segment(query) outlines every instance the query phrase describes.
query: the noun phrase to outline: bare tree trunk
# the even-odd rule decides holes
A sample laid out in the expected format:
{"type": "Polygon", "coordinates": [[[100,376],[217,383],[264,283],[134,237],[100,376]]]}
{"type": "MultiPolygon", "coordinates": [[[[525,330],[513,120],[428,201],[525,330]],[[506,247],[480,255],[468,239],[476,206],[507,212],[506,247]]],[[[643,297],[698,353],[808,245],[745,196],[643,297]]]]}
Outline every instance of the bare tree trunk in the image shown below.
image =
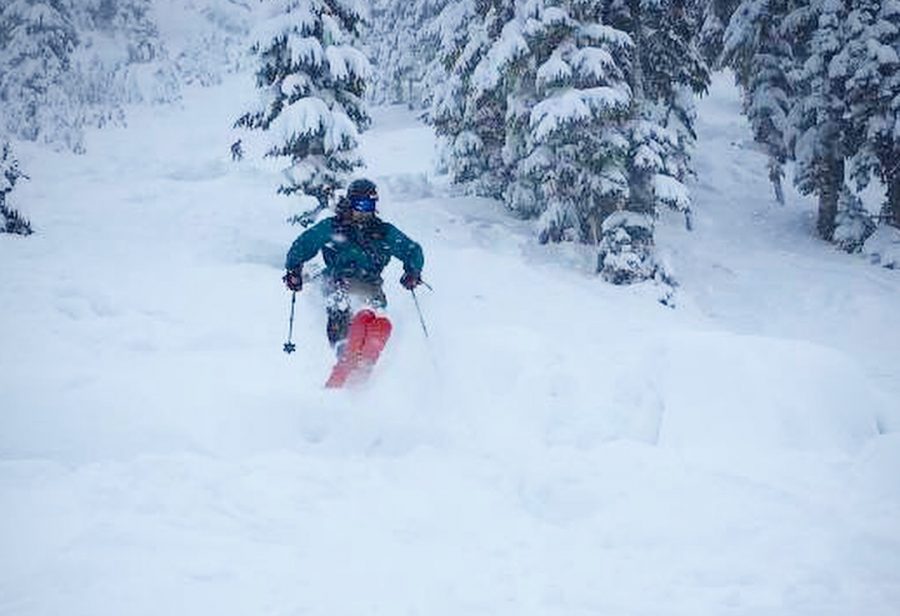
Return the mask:
{"type": "MultiPolygon", "coordinates": [[[[639,0],[631,0],[630,5],[632,24],[632,34],[633,46],[631,86],[636,118],[640,120],[645,102],[644,76],[642,63],[644,51],[643,30],[641,20],[641,14],[642,8],[639,0]]],[[[654,197],[650,181],[650,174],[644,170],[633,168],[629,175],[629,210],[644,213],[652,213],[654,197]]]]}
{"type": "Polygon", "coordinates": [[[819,179],[819,203],[817,229],[821,238],[829,241],[833,239],[836,223],[836,218],[839,197],[844,181],[844,159],[832,156],[823,161],[821,167],[821,175],[819,179]]]}
{"type": "Polygon", "coordinates": [[[886,206],[886,215],[888,224],[900,229],[900,164],[894,170],[892,176],[888,182],[888,192],[887,190],[888,200],[886,206]]]}
{"type": "Polygon", "coordinates": [[[784,206],[785,202],[782,180],[784,174],[782,165],[773,157],[770,157],[768,165],[769,171],[769,178],[772,183],[778,205],[784,206]]]}
{"type": "Polygon", "coordinates": [[[632,37],[634,45],[633,49],[632,68],[632,88],[634,100],[643,102],[645,97],[644,86],[644,79],[642,61],[644,49],[642,25],[640,12],[641,10],[640,2],[635,2],[630,2],[633,24],[633,28],[632,37]]]}

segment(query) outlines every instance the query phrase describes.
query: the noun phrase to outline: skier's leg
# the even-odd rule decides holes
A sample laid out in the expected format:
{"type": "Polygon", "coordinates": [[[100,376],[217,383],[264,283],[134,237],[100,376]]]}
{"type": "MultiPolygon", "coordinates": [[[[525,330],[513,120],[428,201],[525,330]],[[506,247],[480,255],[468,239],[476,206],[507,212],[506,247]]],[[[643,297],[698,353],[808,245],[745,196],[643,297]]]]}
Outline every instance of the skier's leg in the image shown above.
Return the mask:
{"type": "Polygon", "coordinates": [[[364,309],[357,313],[350,322],[347,339],[343,343],[343,350],[339,353],[338,360],[327,382],[325,387],[342,387],[347,380],[357,369],[364,360],[363,351],[367,343],[370,328],[377,318],[372,310],[364,309]]]}
{"type": "Polygon", "coordinates": [[[349,310],[336,310],[328,309],[327,336],[332,347],[335,347],[345,340],[347,336],[350,320],[350,314],[349,310]]]}
{"type": "Polygon", "coordinates": [[[387,318],[376,315],[375,310],[385,308],[386,299],[380,284],[375,284],[354,280],[340,285],[340,289],[333,294],[335,313],[339,311],[348,319],[349,325],[344,328],[346,339],[339,342],[338,362],[327,382],[326,387],[343,387],[346,382],[359,382],[365,379],[384,347],[391,332],[391,325],[387,318]],[[360,303],[366,306],[350,318],[351,306],[360,303]]]}
{"type": "Polygon", "coordinates": [[[342,279],[328,279],[324,286],[326,309],[328,318],[326,330],[329,342],[333,348],[338,349],[347,337],[351,317],[350,302],[347,282],[342,279]]]}
{"type": "Polygon", "coordinates": [[[369,289],[367,295],[366,303],[373,308],[379,310],[384,310],[387,305],[387,300],[381,284],[373,284],[369,289]]]}
{"type": "MultiPolygon", "coordinates": [[[[363,363],[370,367],[376,362],[387,342],[392,330],[392,326],[389,320],[382,314],[374,317],[369,325],[365,342],[360,352],[363,363]]],[[[381,284],[371,284],[366,290],[366,303],[380,312],[386,307],[387,301],[381,284]]]]}

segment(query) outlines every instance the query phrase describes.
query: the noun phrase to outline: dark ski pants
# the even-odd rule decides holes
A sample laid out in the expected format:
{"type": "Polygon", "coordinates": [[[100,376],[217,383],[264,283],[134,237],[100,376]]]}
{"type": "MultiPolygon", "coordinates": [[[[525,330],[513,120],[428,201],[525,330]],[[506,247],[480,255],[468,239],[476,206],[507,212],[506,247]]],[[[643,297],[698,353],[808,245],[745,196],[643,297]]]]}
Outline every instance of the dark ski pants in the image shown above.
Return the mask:
{"type": "Polygon", "coordinates": [[[355,308],[361,305],[382,310],[387,304],[386,297],[383,291],[381,282],[372,283],[353,279],[335,279],[325,278],[323,291],[325,295],[328,320],[327,325],[327,336],[331,345],[335,346],[346,338],[350,322],[355,308]]]}

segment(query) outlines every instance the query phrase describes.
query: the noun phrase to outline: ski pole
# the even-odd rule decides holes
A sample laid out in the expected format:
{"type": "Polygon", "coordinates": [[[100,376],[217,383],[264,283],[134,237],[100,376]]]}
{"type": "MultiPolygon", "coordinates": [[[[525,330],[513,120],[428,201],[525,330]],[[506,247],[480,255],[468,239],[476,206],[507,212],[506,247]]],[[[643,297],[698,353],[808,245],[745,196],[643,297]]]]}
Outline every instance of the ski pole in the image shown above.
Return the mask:
{"type": "Polygon", "coordinates": [[[294,318],[294,313],[296,298],[296,290],[292,295],[289,325],[288,341],[284,344],[283,349],[285,353],[289,354],[295,351],[296,347],[291,341],[292,335],[292,330],[294,318]]]}
{"type": "Polygon", "coordinates": [[[439,377],[440,375],[440,370],[431,346],[430,339],[426,324],[414,289],[410,289],[415,305],[423,332],[425,337],[425,341],[430,361],[435,373],[439,377]]]}
{"type": "Polygon", "coordinates": [[[410,289],[420,321],[424,334],[427,340],[429,336],[425,321],[414,289],[410,289]]]}

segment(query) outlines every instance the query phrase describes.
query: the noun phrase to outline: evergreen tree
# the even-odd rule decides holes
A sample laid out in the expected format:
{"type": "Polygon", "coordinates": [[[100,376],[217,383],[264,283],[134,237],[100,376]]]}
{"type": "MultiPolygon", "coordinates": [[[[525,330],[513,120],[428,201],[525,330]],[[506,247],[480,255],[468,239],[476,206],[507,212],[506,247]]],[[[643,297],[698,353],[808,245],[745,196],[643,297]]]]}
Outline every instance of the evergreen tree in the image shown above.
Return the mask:
{"type": "Polygon", "coordinates": [[[19,168],[18,162],[12,154],[10,144],[5,142],[0,150],[0,232],[27,235],[31,234],[32,230],[29,221],[20,215],[18,211],[11,207],[7,202],[8,196],[12,191],[19,180],[26,177],[19,168]]]}
{"type": "Polygon", "coordinates": [[[768,157],[769,176],[779,203],[784,204],[782,180],[787,159],[786,134],[791,92],[789,75],[793,67],[793,58],[790,47],[780,34],[779,27],[788,9],[786,0],[743,0],[734,13],[726,29],[720,63],[733,69],[742,94],[743,111],[750,123],[755,141],[763,146],[768,157]]]}
{"type": "Polygon", "coordinates": [[[415,52],[419,60],[419,72],[421,79],[418,96],[414,84],[413,91],[414,98],[413,105],[419,105],[426,113],[431,108],[437,87],[444,82],[446,75],[445,67],[442,61],[442,50],[449,46],[449,41],[458,37],[460,23],[467,10],[467,2],[455,0],[421,0],[424,8],[419,15],[419,24],[415,41],[415,52]]]}
{"type": "Polygon", "coordinates": [[[467,16],[463,34],[444,56],[449,75],[431,113],[439,134],[449,140],[452,178],[484,196],[503,198],[518,215],[538,218],[542,241],[568,239],[600,245],[598,269],[612,283],[667,278],[653,256],[653,222],[660,206],[676,207],[689,219],[690,201],[684,182],[690,174],[690,150],[695,138],[693,96],[708,86],[708,70],[696,44],[698,30],[696,5],[687,0],[529,0],[475,2],[467,16]]]}
{"type": "MultiPolygon", "coordinates": [[[[441,59],[446,71],[446,79],[436,93],[430,116],[437,134],[445,140],[448,153],[450,172],[454,182],[463,186],[471,193],[501,200],[508,181],[508,171],[502,155],[506,139],[506,121],[507,103],[505,93],[498,89],[486,89],[474,81],[475,71],[514,14],[514,0],[464,0],[442,14],[442,21],[452,23],[453,27],[441,52],[441,59]]],[[[483,66],[481,73],[487,72],[483,66]]]]}
{"type": "Polygon", "coordinates": [[[796,3],[782,24],[782,31],[789,38],[798,66],[792,76],[794,94],[788,119],[789,123],[788,142],[796,162],[795,183],[802,194],[816,194],[819,203],[818,207],[817,230],[822,239],[833,240],[840,197],[844,189],[845,165],[850,143],[848,122],[849,112],[842,81],[832,70],[833,62],[841,51],[845,41],[848,12],[843,0],[810,0],[796,3]]]}
{"type": "Polygon", "coordinates": [[[157,28],[151,19],[152,0],[79,0],[75,17],[80,30],[90,32],[94,37],[98,32],[110,37],[118,37],[122,39],[127,55],[126,60],[132,63],[144,63],[149,62],[162,53],[157,28]]]}
{"type": "Polygon", "coordinates": [[[410,56],[412,45],[411,40],[416,34],[410,28],[413,2],[401,3],[394,0],[373,0],[371,4],[371,23],[364,33],[365,52],[372,64],[372,74],[369,92],[370,100],[377,104],[394,104],[406,101],[406,83],[411,71],[413,60],[410,56]]]}
{"type": "Polygon", "coordinates": [[[60,140],[75,148],[79,146],[80,134],[69,118],[69,102],[65,89],[65,73],[70,69],[70,56],[78,41],[69,10],[63,0],[13,0],[0,7],[0,105],[3,109],[4,124],[0,129],[12,135],[28,140],[60,140]]]}
{"type": "Polygon", "coordinates": [[[835,221],[835,229],[832,241],[840,248],[848,252],[856,252],[860,250],[868,237],[875,231],[876,226],[870,214],[866,211],[860,198],[845,186],[842,191],[838,201],[838,206],[835,221]]]}
{"type": "Polygon", "coordinates": [[[354,0],[271,0],[266,4],[267,19],[253,49],[260,59],[255,81],[263,97],[263,108],[245,113],[236,121],[236,126],[265,131],[271,140],[265,156],[289,158],[290,166],[285,173],[288,181],[277,192],[288,195],[299,193],[315,198],[320,209],[326,207],[333,192],[344,184],[347,175],[363,164],[357,152],[358,135],[370,122],[363,99],[369,67],[366,57],[354,47],[363,18],[362,7],[354,0]]]}
{"type": "Polygon", "coordinates": [[[887,196],[884,211],[884,220],[900,228],[900,3],[896,0],[851,0],[846,26],[846,43],[830,65],[830,74],[836,79],[842,80],[845,99],[849,106],[851,145],[852,156],[849,161],[849,171],[859,189],[865,188],[872,176],[878,177],[887,188],[887,196]]]}
{"type": "Polygon", "coordinates": [[[166,50],[175,72],[182,83],[208,85],[220,83],[225,74],[249,67],[248,40],[254,16],[254,8],[260,0],[157,0],[151,0],[158,14],[180,14],[177,23],[178,27],[170,32],[166,23],[158,23],[157,27],[166,44],[166,50]]]}
{"type": "Polygon", "coordinates": [[[628,34],[633,42],[633,52],[628,73],[633,95],[633,107],[629,133],[629,150],[627,163],[629,191],[624,213],[606,221],[598,266],[604,277],[613,282],[631,282],[649,278],[664,279],[668,277],[652,256],[653,238],[653,222],[661,207],[670,207],[683,212],[690,227],[690,196],[684,183],[691,173],[690,154],[696,135],[694,129],[695,120],[694,95],[705,92],[709,82],[708,67],[698,48],[696,14],[687,0],[609,0],[607,9],[609,23],[628,34]]]}
{"type": "Polygon", "coordinates": [[[151,0],[79,0],[73,13],[73,20],[79,32],[79,44],[71,54],[71,67],[66,76],[66,90],[69,97],[73,122],[78,126],[101,127],[109,123],[125,124],[124,105],[136,103],[166,103],[177,99],[180,93],[180,83],[173,65],[161,40],[151,13],[151,0]]]}
{"type": "Polygon", "coordinates": [[[602,23],[601,6],[597,3],[566,1],[532,1],[519,6],[515,16],[474,73],[481,88],[507,92],[508,107],[505,158],[510,167],[510,183],[503,194],[509,207],[524,217],[537,217],[540,241],[573,240],[597,245],[601,239],[601,223],[610,213],[623,207],[628,191],[625,166],[627,119],[631,104],[631,92],[617,58],[628,57],[632,43],[627,35],[602,23]]]}
{"type": "Polygon", "coordinates": [[[437,82],[430,79],[433,75],[440,48],[440,42],[437,31],[431,27],[452,0],[412,0],[401,2],[394,0],[374,0],[372,15],[372,26],[367,33],[368,45],[373,63],[372,100],[378,103],[405,103],[411,108],[421,109],[430,104],[433,87],[437,82]]]}
{"type": "Polygon", "coordinates": [[[83,151],[83,127],[125,122],[123,105],[141,102],[161,103],[176,100],[180,90],[178,76],[152,20],[152,0],[15,0],[0,7],[0,100],[3,104],[5,130],[19,138],[63,145],[75,151],[83,151]]]}
{"type": "Polygon", "coordinates": [[[727,27],[741,0],[697,0],[694,8],[702,25],[699,34],[699,47],[709,65],[716,66],[721,58],[724,47],[724,42],[727,27]]]}

